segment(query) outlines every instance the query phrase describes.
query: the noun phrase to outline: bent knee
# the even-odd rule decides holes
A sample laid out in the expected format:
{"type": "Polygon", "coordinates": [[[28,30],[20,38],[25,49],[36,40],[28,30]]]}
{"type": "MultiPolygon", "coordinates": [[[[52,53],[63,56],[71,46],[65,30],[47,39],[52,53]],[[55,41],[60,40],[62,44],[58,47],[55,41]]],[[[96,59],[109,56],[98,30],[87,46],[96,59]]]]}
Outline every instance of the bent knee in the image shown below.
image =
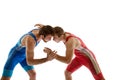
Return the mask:
{"type": "Polygon", "coordinates": [[[2,76],[0,80],[10,80],[10,77],[6,77],[2,76]]]}
{"type": "Polygon", "coordinates": [[[71,71],[65,70],[64,74],[67,76],[71,75],[73,73],[69,72],[71,71]]]}
{"type": "Polygon", "coordinates": [[[36,77],[36,72],[35,71],[31,72],[31,75],[29,76],[36,77]]]}
{"type": "Polygon", "coordinates": [[[35,71],[31,73],[32,76],[36,76],[36,72],[35,71]]]}
{"type": "Polygon", "coordinates": [[[29,70],[28,73],[30,77],[36,77],[36,72],[33,70],[29,70]]]}

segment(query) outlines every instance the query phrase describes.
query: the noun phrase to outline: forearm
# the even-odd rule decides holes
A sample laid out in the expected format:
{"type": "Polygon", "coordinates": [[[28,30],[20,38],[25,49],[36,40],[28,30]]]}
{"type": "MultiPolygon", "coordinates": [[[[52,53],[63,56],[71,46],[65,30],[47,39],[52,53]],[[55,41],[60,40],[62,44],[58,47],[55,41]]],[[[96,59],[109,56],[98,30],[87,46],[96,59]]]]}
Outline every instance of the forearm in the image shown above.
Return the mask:
{"type": "Polygon", "coordinates": [[[30,65],[36,65],[44,63],[48,61],[48,59],[47,58],[44,58],[40,59],[35,59],[27,60],[27,63],[30,65]]]}
{"type": "Polygon", "coordinates": [[[56,61],[57,60],[64,63],[68,64],[70,61],[69,62],[67,58],[63,56],[57,55],[56,57],[56,61]]]}

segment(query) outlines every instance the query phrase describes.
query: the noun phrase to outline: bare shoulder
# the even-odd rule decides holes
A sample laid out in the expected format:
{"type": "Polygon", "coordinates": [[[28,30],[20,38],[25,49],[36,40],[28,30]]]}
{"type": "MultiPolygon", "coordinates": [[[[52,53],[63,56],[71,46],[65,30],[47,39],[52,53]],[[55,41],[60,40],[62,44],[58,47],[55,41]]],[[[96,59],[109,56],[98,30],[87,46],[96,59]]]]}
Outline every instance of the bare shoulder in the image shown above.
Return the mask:
{"type": "Polygon", "coordinates": [[[73,47],[75,48],[79,46],[80,45],[80,41],[76,38],[75,37],[71,37],[66,43],[66,47],[74,46],[73,47]]]}
{"type": "Polygon", "coordinates": [[[69,39],[65,44],[67,48],[71,48],[75,47],[76,43],[75,39],[73,37],[69,38],[69,39]]]}
{"type": "Polygon", "coordinates": [[[22,45],[25,46],[35,46],[36,42],[35,44],[35,41],[32,36],[28,35],[27,35],[23,38],[22,43],[22,45]]]}

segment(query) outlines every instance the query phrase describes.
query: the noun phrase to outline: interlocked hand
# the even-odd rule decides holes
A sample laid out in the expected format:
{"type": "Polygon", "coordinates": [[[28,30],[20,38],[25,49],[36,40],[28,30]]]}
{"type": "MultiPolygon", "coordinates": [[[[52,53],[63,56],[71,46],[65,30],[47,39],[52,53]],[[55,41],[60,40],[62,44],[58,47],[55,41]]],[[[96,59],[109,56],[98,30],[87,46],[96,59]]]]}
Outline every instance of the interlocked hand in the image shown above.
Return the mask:
{"type": "Polygon", "coordinates": [[[58,52],[54,50],[53,52],[50,48],[45,47],[43,51],[46,53],[47,53],[47,58],[49,61],[54,59],[57,55],[56,53],[58,52]]]}

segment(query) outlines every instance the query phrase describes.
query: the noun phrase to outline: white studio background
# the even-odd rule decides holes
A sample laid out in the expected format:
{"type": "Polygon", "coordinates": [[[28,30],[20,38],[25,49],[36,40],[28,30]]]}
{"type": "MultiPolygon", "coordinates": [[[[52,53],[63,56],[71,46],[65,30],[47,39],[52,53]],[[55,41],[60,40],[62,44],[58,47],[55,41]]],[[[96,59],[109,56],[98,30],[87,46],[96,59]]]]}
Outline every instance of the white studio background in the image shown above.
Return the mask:
{"type": "MultiPolygon", "coordinates": [[[[102,71],[104,76],[105,76],[106,80],[120,80],[120,78],[118,72],[120,71],[119,67],[120,67],[119,61],[120,61],[119,55],[120,53],[119,49],[120,45],[120,34],[119,30],[120,24],[120,4],[119,0],[18,0],[0,0],[0,38],[0,52],[1,50],[0,57],[0,78],[2,75],[2,71],[9,52],[11,48],[15,45],[19,38],[25,33],[32,29],[33,29],[34,24],[38,23],[47,24],[54,26],[58,25],[62,27],[65,31],[71,32],[80,37],[86,44],[94,53],[95,54],[102,71]]],[[[35,66],[35,67],[37,74],[37,80],[65,80],[64,75],[64,71],[67,65],[56,60],[53,60],[53,61],[38,65],[35,66]]],[[[35,53],[35,58],[39,58],[47,56],[42,52],[43,48],[47,46],[58,51],[58,54],[63,55],[65,54],[65,48],[62,42],[58,44],[52,41],[47,43],[47,44],[42,41],[41,41],[37,48],[36,46],[35,53]]],[[[90,72],[84,67],[82,67],[72,74],[74,80],[94,80],[90,72]]],[[[11,80],[29,80],[29,78],[27,74],[20,66],[21,65],[17,65],[15,69],[12,77],[11,80]]]]}

